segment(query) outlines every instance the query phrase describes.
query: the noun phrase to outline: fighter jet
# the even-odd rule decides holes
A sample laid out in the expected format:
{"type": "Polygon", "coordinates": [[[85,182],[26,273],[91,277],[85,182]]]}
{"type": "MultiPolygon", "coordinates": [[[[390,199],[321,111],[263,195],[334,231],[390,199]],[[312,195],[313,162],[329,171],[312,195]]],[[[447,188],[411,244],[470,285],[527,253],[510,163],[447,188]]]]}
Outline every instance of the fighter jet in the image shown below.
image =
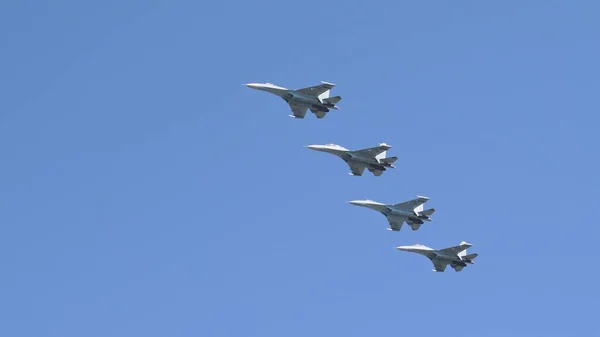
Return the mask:
{"type": "Polygon", "coordinates": [[[430,198],[422,196],[417,196],[417,198],[412,200],[396,204],[385,204],[370,200],[359,200],[349,201],[350,204],[358,206],[365,207],[378,211],[386,217],[390,226],[387,230],[394,231],[400,231],[403,224],[405,222],[415,231],[419,229],[422,224],[426,221],[432,221],[430,217],[435,211],[434,207],[423,211],[424,205],[430,198]]]}
{"type": "Polygon", "coordinates": [[[250,83],[245,86],[258,90],[265,91],[280,97],[288,103],[291,109],[293,118],[303,119],[308,109],[315,114],[318,119],[322,118],[332,109],[340,109],[336,105],[342,98],[339,96],[329,97],[330,91],[336,84],[321,81],[321,84],[309,87],[292,90],[269,83],[250,83]]]}
{"type": "Polygon", "coordinates": [[[463,241],[458,246],[442,249],[433,249],[423,245],[417,244],[410,246],[400,246],[396,248],[403,251],[411,252],[423,255],[430,259],[434,266],[433,272],[444,272],[448,264],[457,272],[459,272],[468,264],[474,264],[474,260],[478,255],[477,253],[467,254],[467,248],[471,248],[472,244],[463,241]]]}
{"type": "Polygon", "coordinates": [[[374,176],[380,176],[388,168],[396,168],[391,164],[399,158],[393,157],[385,158],[387,152],[391,147],[389,144],[381,143],[376,147],[352,151],[336,144],[316,145],[310,145],[305,147],[316,151],[325,152],[338,156],[347,163],[350,169],[349,175],[361,177],[366,167],[374,176]]]}

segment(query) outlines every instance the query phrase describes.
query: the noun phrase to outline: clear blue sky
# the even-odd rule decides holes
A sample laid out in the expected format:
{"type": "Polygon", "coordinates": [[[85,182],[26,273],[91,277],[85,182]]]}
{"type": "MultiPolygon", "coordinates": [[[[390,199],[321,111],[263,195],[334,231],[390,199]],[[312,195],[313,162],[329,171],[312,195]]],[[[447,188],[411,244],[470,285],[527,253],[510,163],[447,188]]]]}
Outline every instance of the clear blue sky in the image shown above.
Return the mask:
{"type": "Polygon", "coordinates": [[[361,1],[233,1],[98,1],[3,1],[0,10],[0,335],[9,337],[200,336],[440,336],[567,336],[596,330],[597,307],[600,300],[598,262],[600,167],[599,150],[600,30],[598,1],[361,1]],[[319,121],[311,114],[304,120],[292,120],[282,99],[241,86],[249,82],[270,82],[293,88],[317,84],[321,79],[338,84],[332,93],[342,95],[341,108],[319,121]],[[343,161],[302,147],[331,142],[356,149],[386,142],[393,146],[389,153],[398,156],[397,168],[381,176],[350,177],[343,161]],[[418,231],[389,232],[383,215],[345,203],[350,200],[367,198],[392,203],[407,200],[419,194],[428,196],[437,213],[418,231]],[[393,249],[397,246],[420,243],[435,247],[453,246],[465,239],[481,257],[461,272],[434,273],[428,259],[393,249]]]}

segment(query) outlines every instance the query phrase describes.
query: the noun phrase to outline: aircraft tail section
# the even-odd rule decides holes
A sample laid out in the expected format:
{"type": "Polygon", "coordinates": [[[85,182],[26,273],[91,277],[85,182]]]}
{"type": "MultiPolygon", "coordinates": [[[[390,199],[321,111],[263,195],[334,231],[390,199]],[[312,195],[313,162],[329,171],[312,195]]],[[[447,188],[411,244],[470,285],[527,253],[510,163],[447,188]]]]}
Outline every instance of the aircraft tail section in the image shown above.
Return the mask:
{"type": "MultiPolygon", "coordinates": [[[[388,166],[392,168],[395,168],[395,166],[391,164],[394,163],[397,159],[398,161],[398,157],[393,156],[395,157],[383,158],[378,158],[376,157],[379,162],[386,166],[388,166]]],[[[382,156],[385,156],[385,152],[384,155],[382,156]]]]}
{"type": "Polygon", "coordinates": [[[318,98],[322,101],[327,100],[330,96],[330,91],[331,89],[324,91],[322,94],[318,95],[318,98]]]}
{"type": "Polygon", "coordinates": [[[381,161],[387,164],[391,164],[398,160],[398,157],[394,156],[395,157],[382,158],[381,161]]]}
{"type": "MultiPolygon", "coordinates": [[[[470,260],[470,261],[475,259],[478,255],[477,253],[472,253],[474,254],[470,254],[466,255],[462,256],[462,259],[465,260],[470,260]]],[[[466,250],[465,253],[466,254],[466,250]]]]}
{"type": "Polygon", "coordinates": [[[328,97],[329,95],[329,91],[327,91],[327,97],[323,97],[319,96],[319,98],[323,100],[326,104],[327,103],[334,105],[340,101],[341,101],[342,97],[340,96],[328,97]]]}
{"type": "Polygon", "coordinates": [[[465,267],[462,265],[453,265],[455,264],[451,265],[452,268],[457,272],[463,271],[461,270],[465,267]]]}
{"type": "Polygon", "coordinates": [[[388,150],[384,151],[375,156],[375,159],[379,161],[380,162],[384,160],[386,156],[387,152],[387,151],[388,150]]]}
{"type": "Polygon", "coordinates": [[[479,255],[477,254],[467,254],[467,249],[464,249],[464,250],[458,253],[457,256],[458,256],[462,259],[467,259],[467,257],[471,256],[475,256],[475,257],[479,255]]]}
{"type": "Polygon", "coordinates": [[[431,209],[424,210],[420,212],[420,214],[428,217],[432,215],[435,211],[435,209],[433,208],[429,208],[431,209]]]}
{"type": "Polygon", "coordinates": [[[378,176],[377,177],[382,175],[383,171],[377,169],[369,168],[368,169],[374,176],[378,176]]]}

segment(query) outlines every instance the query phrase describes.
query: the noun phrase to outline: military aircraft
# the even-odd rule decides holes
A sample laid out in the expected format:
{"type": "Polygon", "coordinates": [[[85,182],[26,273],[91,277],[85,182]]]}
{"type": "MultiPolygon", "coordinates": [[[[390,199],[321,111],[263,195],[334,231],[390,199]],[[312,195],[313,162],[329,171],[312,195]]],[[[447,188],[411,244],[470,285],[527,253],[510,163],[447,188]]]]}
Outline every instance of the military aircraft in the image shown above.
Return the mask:
{"type": "Polygon", "coordinates": [[[472,244],[463,241],[457,246],[441,249],[433,249],[423,245],[417,244],[410,246],[399,246],[397,249],[404,251],[420,254],[425,256],[431,260],[434,266],[433,272],[444,272],[448,264],[457,272],[459,272],[468,264],[474,264],[474,260],[478,255],[477,253],[467,254],[467,248],[471,248],[472,244]]]}
{"type": "Polygon", "coordinates": [[[315,151],[326,152],[338,156],[347,163],[350,169],[349,175],[361,177],[366,167],[374,176],[380,176],[388,168],[396,168],[391,164],[399,158],[393,157],[385,158],[387,152],[391,147],[389,144],[381,143],[376,147],[352,151],[336,144],[316,145],[304,146],[315,151]]]}
{"type": "Polygon", "coordinates": [[[422,196],[416,196],[418,198],[397,204],[385,204],[370,200],[359,200],[349,201],[350,204],[358,206],[365,207],[378,211],[385,215],[388,221],[390,226],[387,230],[394,231],[400,231],[403,224],[405,221],[415,232],[426,221],[432,221],[430,217],[436,210],[433,208],[424,210],[424,205],[430,198],[422,196]]]}
{"type": "Polygon", "coordinates": [[[329,97],[330,91],[336,84],[321,81],[321,84],[309,87],[292,90],[269,83],[252,83],[246,84],[247,87],[258,90],[265,91],[278,96],[285,100],[289,105],[291,109],[293,118],[303,119],[308,109],[315,114],[318,119],[322,118],[332,109],[338,110],[340,108],[336,104],[342,99],[341,96],[329,97]]]}

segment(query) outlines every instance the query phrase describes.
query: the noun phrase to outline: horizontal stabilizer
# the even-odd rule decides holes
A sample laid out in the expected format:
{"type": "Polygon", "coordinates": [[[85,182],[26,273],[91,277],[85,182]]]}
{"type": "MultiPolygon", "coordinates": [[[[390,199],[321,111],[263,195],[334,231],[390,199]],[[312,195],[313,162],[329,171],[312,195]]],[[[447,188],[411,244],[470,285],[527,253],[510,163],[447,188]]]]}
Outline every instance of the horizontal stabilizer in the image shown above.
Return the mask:
{"type": "Polygon", "coordinates": [[[461,270],[465,267],[461,265],[452,265],[451,267],[457,272],[463,271],[461,270]]]}
{"type": "Polygon", "coordinates": [[[429,209],[428,209],[421,212],[421,215],[428,216],[428,217],[432,215],[435,211],[435,209],[433,208],[429,209]]]}
{"type": "Polygon", "coordinates": [[[474,254],[469,254],[462,257],[463,260],[471,260],[475,259],[478,255],[477,253],[472,253],[474,254]]]}
{"type": "Polygon", "coordinates": [[[368,169],[373,175],[378,177],[382,175],[383,171],[375,169],[369,168],[368,169]]]}
{"type": "Polygon", "coordinates": [[[422,224],[418,223],[409,222],[408,224],[411,228],[413,231],[417,231],[420,227],[421,225],[422,224]]]}
{"type": "Polygon", "coordinates": [[[395,157],[390,157],[382,159],[382,161],[389,164],[393,163],[398,160],[398,157],[394,156],[395,157]]]}
{"type": "Polygon", "coordinates": [[[333,96],[335,97],[331,97],[323,99],[324,102],[327,103],[334,105],[340,101],[341,101],[342,97],[340,96],[333,96]]]}
{"type": "Polygon", "coordinates": [[[319,110],[311,109],[311,113],[312,111],[318,119],[321,119],[325,117],[327,113],[327,112],[319,110]]]}

